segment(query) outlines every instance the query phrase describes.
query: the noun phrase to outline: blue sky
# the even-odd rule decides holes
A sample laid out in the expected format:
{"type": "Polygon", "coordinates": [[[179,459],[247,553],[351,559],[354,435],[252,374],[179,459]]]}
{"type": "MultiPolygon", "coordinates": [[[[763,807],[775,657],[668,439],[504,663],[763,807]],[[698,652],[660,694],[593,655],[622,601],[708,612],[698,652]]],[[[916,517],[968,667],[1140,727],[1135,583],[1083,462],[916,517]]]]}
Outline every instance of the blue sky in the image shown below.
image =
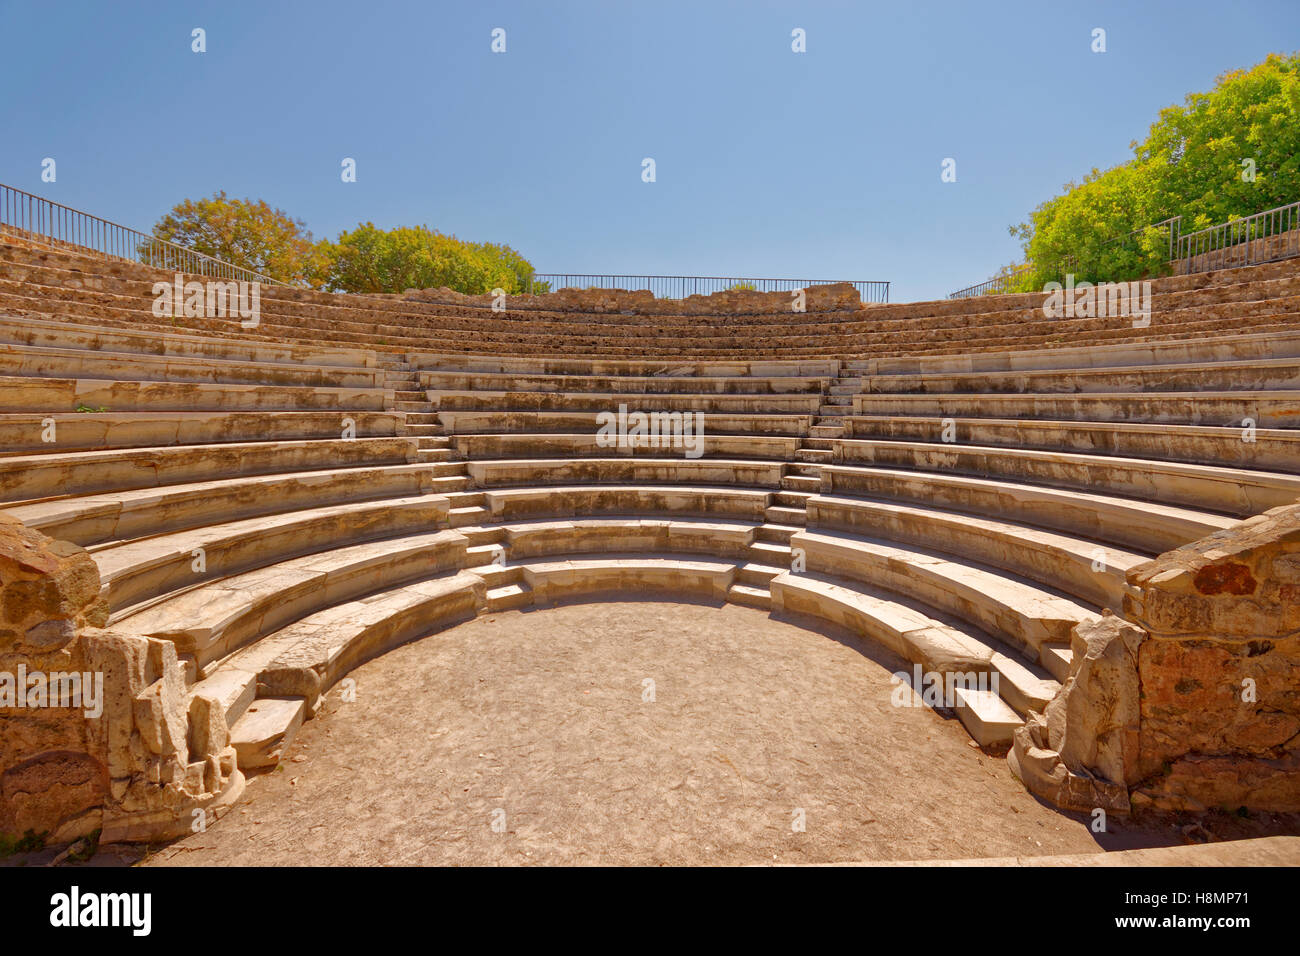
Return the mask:
{"type": "Polygon", "coordinates": [[[508,242],[544,271],[891,279],[893,301],[932,298],[985,278],[1019,251],[1006,229],[1072,179],[1125,160],[1161,108],[1212,85],[1217,74],[1300,48],[1300,4],[1295,0],[1032,3],[918,2],[485,2],[16,2],[0,0],[7,91],[0,103],[0,181],[147,231],[175,202],[216,192],[266,199],[327,237],[367,219],[383,226],[424,224],[469,239],[508,242]],[[342,158],[357,159],[357,183],[340,182],[342,158]],[[190,52],[194,27],[206,29],[207,53],[190,52]],[[957,183],[940,182],[941,161],[957,161],[957,183]],[[506,29],[506,53],[491,53],[491,30],[506,29]],[[1094,27],[1106,29],[1107,53],[1090,51],[1094,27]],[[57,161],[57,183],[40,181],[45,156],[57,161]],[[807,53],[791,52],[792,29],[806,30],[807,53]],[[656,159],[657,182],[641,182],[644,157],[656,159]]]}

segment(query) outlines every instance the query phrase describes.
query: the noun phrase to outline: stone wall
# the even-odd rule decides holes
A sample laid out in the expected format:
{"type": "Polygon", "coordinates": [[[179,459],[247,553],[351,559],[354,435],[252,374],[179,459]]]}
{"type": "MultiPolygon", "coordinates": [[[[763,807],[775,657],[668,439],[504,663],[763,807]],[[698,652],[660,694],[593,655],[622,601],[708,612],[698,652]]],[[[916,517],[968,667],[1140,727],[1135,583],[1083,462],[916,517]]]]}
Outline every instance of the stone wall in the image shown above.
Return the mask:
{"type": "Polygon", "coordinates": [[[1142,728],[1137,770],[1142,782],[1134,794],[1134,802],[1174,809],[1246,806],[1259,809],[1300,810],[1300,504],[1275,509],[1167,554],[1131,572],[1124,613],[1149,634],[1138,657],[1142,728]]]}
{"type": "Polygon", "coordinates": [[[1010,759],[1012,768],[1032,792],[1061,806],[1076,810],[1145,808],[1198,811],[1214,808],[1300,812],[1300,555],[1300,504],[1277,508],[1161,556],[1130,571],[1123,619],[1109,615],[1096,624],[1076,627],[1070,678],[1044,712],[1018,731],[1010,759]]]}
{"type": "MultiPolygon", "coordinates": [[[[658,299],[648,290],[631,291],[614,289],[563,289],[538,295],[510,295],[505,299],[508,309],[564,312],[619,313],[654,315],[704,315],[771,314],[790,312],[793,299],[791,292],[761,292],[745,290],[730,290],[707,295],[695,295],[682,299],[658,299]]],[[[850,282],[810,286],[806,289],[804,311],[813,313],[850,311],[865,308],[857,291],[850,282]]],[[[466,295],[447,288],[408,291],[404,297],[409,300],[445,304],[490,308],[494,301],[492,295],[466,295]]]]}
{"type": "Polygon", "coordinates": [[[62,843],[101,829],[101,841],[169,838],[190,830],[196,809],[217,814],[237,796],[243,785],[221,709],[187,695],[184,669],[171,643],[121,635],[100,628],[107,620],[97,568],[90,555],[77,545],[53,540],[0,515],[0,835],[12,838],[31,832],[62,843]]]}

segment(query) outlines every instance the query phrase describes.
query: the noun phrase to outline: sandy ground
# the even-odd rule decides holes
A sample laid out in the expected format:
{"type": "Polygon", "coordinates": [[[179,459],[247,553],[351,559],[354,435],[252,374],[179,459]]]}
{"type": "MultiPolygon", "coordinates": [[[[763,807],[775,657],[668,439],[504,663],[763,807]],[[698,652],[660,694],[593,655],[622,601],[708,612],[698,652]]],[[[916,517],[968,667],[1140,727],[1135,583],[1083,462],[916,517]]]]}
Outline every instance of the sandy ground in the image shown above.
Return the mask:
{"type": "MultiPolygon", "coordinates": [[[[318,717],[305,725],[278,770],[251,777],[242,801],[209,830],[147,853],[144,865],[619,864],[799,863],[1081,853],[1186,842],[1175,828],[1113,819],[1108,834],[1092,834],[1084,817],[1060,814],[1026,794],[1003,760],[978,750],[957,721],[925,708],[894,707],[890,674],[905,663],[839,630],[799,627],[746,607],[620,601],[488,615],[392,652],[355,670],[356,700],[348,703],[336,686],[318,717]]],[[[132,862],[139,850],[104,848],[97,863],[132,862]]]]}

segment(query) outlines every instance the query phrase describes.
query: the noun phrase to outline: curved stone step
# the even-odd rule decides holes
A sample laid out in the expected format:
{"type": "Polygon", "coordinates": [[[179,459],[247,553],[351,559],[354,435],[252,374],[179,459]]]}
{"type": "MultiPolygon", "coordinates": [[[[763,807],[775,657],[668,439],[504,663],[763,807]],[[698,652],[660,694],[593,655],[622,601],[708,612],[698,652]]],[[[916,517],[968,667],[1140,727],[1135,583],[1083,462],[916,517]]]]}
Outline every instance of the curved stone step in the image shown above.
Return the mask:
{"type": "Polygon", "coordinates": [[[1135,422],[1240,427],[1245,419],[1252,419],[1258,428],[1300,428],[1300,409],[1294,391],[1238,391],[1205,390],[1196,392],[1044,394],[998,394],[994,393],[853,395],[853,415],[891,415],[933,417],[1016,419],[1101,422],[1135,422]]]}
{"type": "Polygon", "coordinates": [[[1060,369],[1111,368],[1186,362],[1203,362],[1300,357],[1300,333],[1290,330],[1270,333],[1209,336],[1161,341],[981,353],[967,352],[950,355],[881,358],[853,364],[865,375],[956,373],[1060,369]]]}
{"type": "Polygon", "coordinates": [[[667,394],[528,391],[429,390],[428,397],[438,411],[608,411],[616,414],[621,406],[626,406],[629,412],[680,411],[708,411],[737,414],[817,414],[822,402],[821,392],[807,395],[761,394],[757,395],[678,393],[667,394]]]}
{"type": "Polygon", "coordinates": [[[1119,422],[1058,421],[980,418],[943,418],[916,416],[873,415],[846,417],[846,438],[940,443],[950,422],[958,445],[982,445],[1097,454],[1150,460],[1169,460],[1237,468],[1285,471],[1296,468],[1300,458],[1300,430],[1184,425],[1119,422]]]}
{"type": "Polygon", "coordinates": [[[91,450],[210,444],[228,442],[340,439],[350,420],[358,438],[398,437],[400,417],[391,412],[353,411],[267,411],[263,412],[202,412],[0,413],[0,456],[91,450]],[[57,442],[44,441],[52,421],[57,442]]]}
{"type": "Polygon", "coordinates": [[[201,669],[244,645],[321,609],[440,572],[464,567],[467,539],[455,531],[447,530],[366,543],[310,555],[203,584],[113,622],[123,632],[173,641],[180,653],[191,656],[201,669]]]}
{"type": "Polygon", "coordinates": [[[104,542],[120,542],[162,533],[308,507],[325,500],[337,503],[426,494],[433,490],[433,469],[424,463],[387,466],[349,468],[252,476],[65,498],[5,507],[0,511],[48,535],[89,547],[104,542]]]}
{"type": "MultiPolygon", "coordinates": [[[[592,433],[517,433],[513,434],[453,435],[450,440],[458,456],[467,460],[570,457],[577,458],[594,458],[616,456],[662,456],[666,453],[681,453],[681,449],[669,446],[656,447],[654,437],[647,435],[626,436],[626,447],[619,447],[616,436],[611,440],[592,433]]],[[[800,437],[756,435],[720,435],[708,433],[707,429],[691,439],[704,457],[776,459],[786,461],[792,460],[801,443],[800,437]]]]}
{"type": "Polygon", "coordinates": [[[413,437],[372,438],[250,442],[87,451],[0,457],[0,501],[22,501],[54,496],[90,494],[289,471],[335,468],[343,464],[374,465],[407,463],[415,458],[417,443],[413,437]]]}
{"type": "Polygon", "coordinates": [[[770,581],[772,613],[816,618],[840,625],[894,653],[914,666],[913,672],[901,671],[898,675],[912,690],[897,689],[895,693],[912,706],[953,704],[958,716],[978,743],[984,746],[1006,745],[1019,722],[997,707],[976,705],[973,713],[962,713],[970,705],[957,699],[948,702],[947,694],[964,686],[995,686],[998,694],[1014,712],[1013,700],[1021,706],[1020,715],[1039,708],[1059,690],[1059,684],[1039,676],[1031,667],[998,650],[995,642],[981,634],[960,629],[900,600],[888,592],[831,576],[785,572],[770,581]],[[927,700],[927,689],[936,689],[938,700],[927,700]]]}
{"type": "Polygon", "coordinates": [[[829,376],[721,375],[700,374],[690,375],[578,374],[531,371],[494,372],[475,371],[420,370],[419,379],[423,388],[439,392],[448,391],[483,390],[513,393],[535,392],[667,394],[682,393],[701,395],[743,394],[748,395],[789,394],[821,394],[832,380],[829,376]]]}
{"type": "MultiPolygon", "coordinates": [[[[680,518],[631,517],[627,518],[575,518],[567,520],[514,523],[502,526],[504,555],[513,564],[534,557],[583,552],[639,552],[702,553],[718,557],[737,558],[745,556],[754,540],[757,526],[752,522],[724,521],[680,518]]],[[[461,532],[470,535],[472,530],[464,527],[461,532]]]]}
{"type": "Polygon", "coordinates": [[[0,412],[77,412],[79,408],[117,411],[345,410],[383,411],[392,401],[392,390],[383,388],[352,388],[219,383],[190,383],[82,378],[42,378],[6,375],[0,377],[0,412]]]}
{"type": "MultiPolygon", "coordinates": [[[[595,410],[549,411],[507,410],[474,410],[454,411],[440,410],[435,414],[439,423],[449,435],[464,436],[512,433],[572,433],[595,434],[601,426],[600,412],[595,410]]],[[[702,411],[705,435],[784,436],[803,436],[808,434],[813,422],[813,415],[721,414],[706,409],[702,411]]]]}
{"type": "Polygon", "coordinates": [[[822,466],[823,494],[884,498],[1030,524],[1155,555],[1238,524],[1237,518],[1109,495],[1002,480],[880,468],[822,466]]]}
{"type": "Polygon", "coordinates": [[[942,551],[1006,570],[1066,592],[1095,605],[1119,611],[1122,607],[1127,571],[1151,559],[1151,555],[1027,525],[924,506],[893,502],[819,495],[809,499],[807,506],[808,530],[835,529],[942,551]]]}
{"type": "Polygon", "coordinates": [[[721,486],[649,485],[569,485],[488,490],[482,492],[487,515],[497,521],[531,517],[557,518],[603,514],[632,516],[652,514],[695,515],[717,515],[763,523],[772,492],[721,486]]]}
{"type": "Polygon", "coordinates": [[[29,376],[83,378],[107,378],[136,381],[203,383],[234,383],[271,385],[370,388],[383,386],[383,373],[380,369],[363,367],[317,366],[169,355],[147,355],[138,353],[7,344],[0,341],[0,374],[8,376],[29,376]]]}
{"type": "Polygon", "coordinates": [[[933,608],[955,616],[1025,652],[1030,659],[1036,659],[1043,643],[1069,643],[1074,626],[1100,616],[1093,608],[1006,572],[914,547],[844,534],[804,531],[791,537],[791,551],[804,553],[808,572],[855,580],[896,593],[908,595],[933,608]]]}
{"type": "Polygon", "coordinates": [[[289,559],[375,539],[447,528],[449,503],[447,497],[431,494],[412,497],[349,503],[262,516],[158,536],[97,550],[93,555],[110,609],[115,612],[178,589],[192,587],[205,581],[279,563],[289,559]]]}
{"type": "Polygon", "coordinates": [[[5,314],[0,320],[0,341],[8,344],[197,358],[211,358],[251,363],[296,364],[315,366],[377,367],[376,355],[372,350],[339,348],[308,344],[273,343],[192,335],[176,332],[144,332],[5,314]]]}
{"type": "MultiPolygon", "coordinates": [[[[731,484],[779,489],[784,466],[783,462],[675,457],[641,458],[621,458],[479,460],[467,462],[465,466],[475,488],[494,488],[506,486],[613,482],[643,484],[656,483],[731,484]]],[[[660,450],[661,454],[672,454],[666,450],[660,450]]]]}
{"type": "Polygon", "coordinates": [[[1261,391],[1300,388],[1300,361],[1293,357],[1134,366],[1107,367],[951,373],[946,372],[871,376],[862,391],[874,394],[912,393],[1037,393],[1186,392],[1200,389],[1261,391]]]}
{"type": "Polygon", "coordinates": [[[531,588],[536,604],[617,592],[659,592],[671,595],[694,594],[721,602],[725,600],[737,572],[736,563],[729,561],[690,560],[671,555],[645,555],[638,554],[534,561],[522,565],[524,579],[531,588]]]}
{"type": "Polygon", "coordinates": [[[834,460],[836,465],[867,464],[1022,481],[1140,498],[1149,501],[1245,517],[1295,502],[1300,496],[1300,475],[1165,461],[1157,461],[1073,453],[939,443],[845,439],[835,443],[834,460]]]}
{"type": "Polygon", "coordinates": [[[416,351],[410,354],[411,364],[423,371],[473,372],[491,374],[531,374],[565,376],[625,376],[690,378],[695,377],[807,377],[830,378],[838,374],[841,363],[833,359],[793,362],[776,360],[760,361],[733,360],[707,361],[597,358],[544,354],[527,357],[513,357],[459,353],[437,353],[416,351]]]}

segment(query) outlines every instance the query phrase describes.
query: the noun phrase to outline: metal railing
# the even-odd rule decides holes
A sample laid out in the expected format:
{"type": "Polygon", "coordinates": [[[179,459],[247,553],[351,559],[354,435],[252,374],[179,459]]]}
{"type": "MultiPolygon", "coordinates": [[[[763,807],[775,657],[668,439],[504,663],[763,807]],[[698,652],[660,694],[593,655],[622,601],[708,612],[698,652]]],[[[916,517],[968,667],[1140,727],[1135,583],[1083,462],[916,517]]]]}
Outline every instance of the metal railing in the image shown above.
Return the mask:
{"type": "Polygon", "coordinates": [[[288,284],[253,271],[206,255],[179,245],[0,183],[0,231],[35,245],[137,263],[172,272],[277,285],[288,284]]]}
{"type": "MultiPolygon", "coordinates": [[[[1190,233],[1181,233],[1182,216],[1178,215],[1106,240],[1098,249],[1097,256],[1116,243],[1124,244],[1152,228],[1165,230],[1166,249],[1164,263],[1173,266],[1173,273],[1182,275],[1282,260],[1300,255],[1300,201],[1277,207],[1190,233]]],[[[956,299],[1005,292],[1008,285],[1035,270],[1027,264],[1012,272],[952,293],[947,298],[956,299]]],[[[1057,266],[1057,278],[1080,271],[1078,256],[1069,256],[1057,266]]]]}
{"type": "Polygon", "coordinates": [[[1300,202],[1295,202],[1204,229],[1178,236],[1174,246],[1175,254],[1170,257],[1178,263],[1177,270],[1179,275],[1270,262],[1300,255],[1300,202]]]}
{"type": "Polygon", "coordinates": [[[993,294],[1005,294],[1009,292],[1008,287],[1019,280],[1025,275],[1033,272],[1033,267],[1026,265],[1010,272],[949,294],[948,299],[961,299],[993,294]]]}
{"type": "Polygon", "coordinates": [[[564,274],[546,274],[536,273],[525,291],[529,293],[542,289],[543,282],[551,292],[564,288],[586,289],[590,288],[633,291],[648,290],[657,298],[682,299],[692,295],[706,295],[733,289],[746,289],[762,292],[784,292],[837,282],[848,282],[857,290],[863,302],[888,303],[889,281],[819,280],[736,277],[564,274]]]}
{"type": "MultiPolygon", "coordinates": [[[[1107,239],[1094,251],[1094,258],[1086,268],[1091,271],[1097,271],[1099,258],[1115,245],[1126,246],[1149,229],[1165,230],[1166,261],[1172,258],[1182,216],[1175,216],[1149,226],[1140,227],[1107,239]]],[[[1026,264],[1010,272],[949,294],[948,299],[966,298],[989,294],[1003,294],[1013,291],[1009,286],[1038,271],[1032,264],[1026,264]]],[[[1048,275],[1059,281],[1064,281],[1066,276],[1072,273],[1077,275],[1081,273],[1080,260],[1077,255],[1070,255],[1062,259],[1048,275]]]]}

